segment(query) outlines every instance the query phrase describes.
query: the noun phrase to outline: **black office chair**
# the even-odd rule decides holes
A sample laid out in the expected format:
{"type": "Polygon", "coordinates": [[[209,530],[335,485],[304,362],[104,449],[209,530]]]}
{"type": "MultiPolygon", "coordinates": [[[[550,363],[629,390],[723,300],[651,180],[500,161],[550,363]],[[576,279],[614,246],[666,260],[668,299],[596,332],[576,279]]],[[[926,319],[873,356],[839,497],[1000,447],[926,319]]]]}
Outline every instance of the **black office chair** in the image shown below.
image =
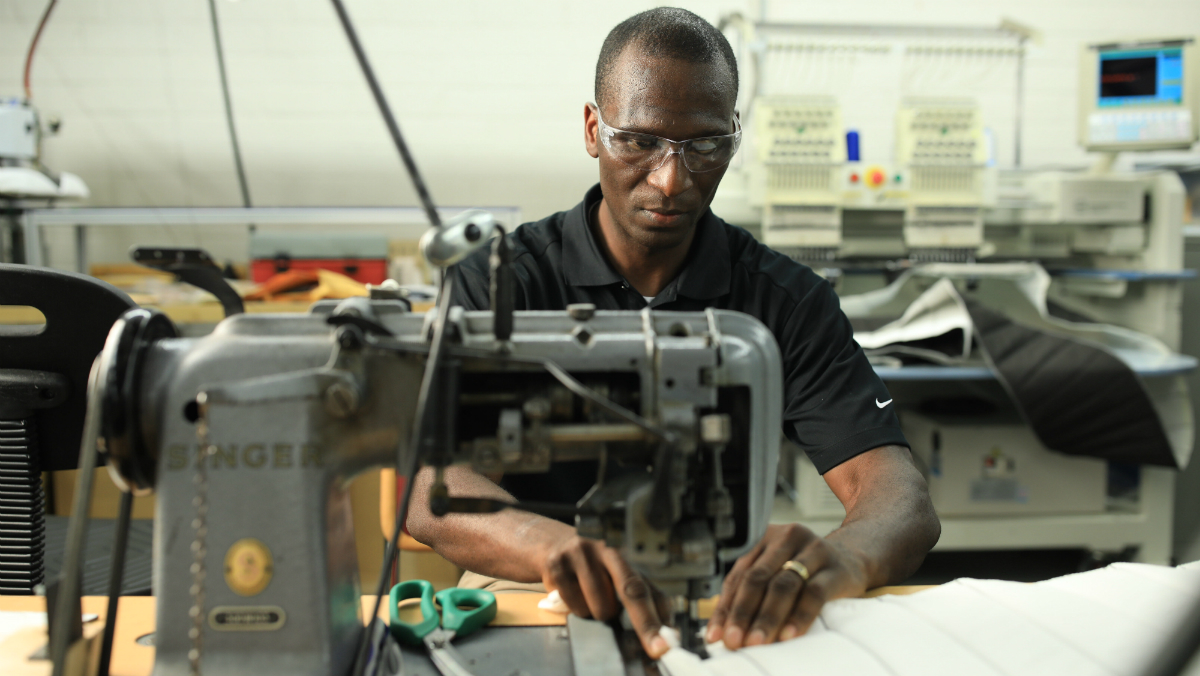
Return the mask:
{"type": "MultiPolygon", "coordinates": [[[[29,266],[0,264],[0,305],[30,306],[42,312],[45,325],[0,325],[0,594],[27,595],[46,579],[47,562],[56,570],[61,563],[61,543],[65,540],[66,516],[53,519],[48,530],[41,472],[76,468],[86,406],[87,382],[92,362],[103,346],[113,322],[136,304],[124,293],[107,283],[82,275],[29,266]],[[47,549],[47,538],[58,541],[59,546],[47,549]]],[[[95,531],[87,549],[107,549],[112,538],[95,531]]],[[[104,587],[106,568],[100,565],[94,583],[83,586],[94,594],[104,587]]],[[[112,530],[112,521],[96,523],[99,530],[112,530]]]]}

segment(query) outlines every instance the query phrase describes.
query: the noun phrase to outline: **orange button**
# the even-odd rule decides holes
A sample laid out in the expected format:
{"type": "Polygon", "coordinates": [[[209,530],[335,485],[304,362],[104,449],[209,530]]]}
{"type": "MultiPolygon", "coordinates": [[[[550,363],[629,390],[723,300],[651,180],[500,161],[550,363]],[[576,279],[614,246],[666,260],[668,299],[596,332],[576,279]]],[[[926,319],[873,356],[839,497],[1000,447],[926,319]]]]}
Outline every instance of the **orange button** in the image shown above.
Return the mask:
{"type": "Polygon", "coordinates": [[[859,179],[859,175],[857,173],[854,173],[850,174],[849,179],[851,183],[858,183],[859,179]]]}
{"type": "Polygon", "coordinates": [[[868,186],[872,188],[876,188],[880,186],[885,182],[886,178],[885,172],[880,167],[873,167],[868,169],[865,175],[865,181],[868,186]]]}

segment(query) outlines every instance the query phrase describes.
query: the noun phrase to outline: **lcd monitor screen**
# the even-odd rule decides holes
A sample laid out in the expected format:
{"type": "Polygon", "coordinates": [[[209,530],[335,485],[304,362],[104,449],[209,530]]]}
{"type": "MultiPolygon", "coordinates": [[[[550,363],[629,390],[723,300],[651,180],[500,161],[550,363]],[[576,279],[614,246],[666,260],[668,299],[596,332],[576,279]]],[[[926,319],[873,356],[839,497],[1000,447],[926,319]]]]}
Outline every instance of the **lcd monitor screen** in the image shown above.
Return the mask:
{"type": "Polygon", "coordinates": [[[1182,49],[1178,47],[1165,47],[1156,49],[1118,50],[1101,52],[1099,56],[1099,81],[1098,102],[1101,107],[1160,105],[1180,105],[1182,101],[1182,49]]]}

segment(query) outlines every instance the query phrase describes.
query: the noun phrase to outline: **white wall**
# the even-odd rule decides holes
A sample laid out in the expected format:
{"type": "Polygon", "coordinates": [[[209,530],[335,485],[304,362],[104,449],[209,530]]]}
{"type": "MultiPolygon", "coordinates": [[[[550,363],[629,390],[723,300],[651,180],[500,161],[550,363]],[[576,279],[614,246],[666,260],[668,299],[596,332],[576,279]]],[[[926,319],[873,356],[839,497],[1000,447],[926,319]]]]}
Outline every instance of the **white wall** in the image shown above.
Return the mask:
{"type": "MultiPolygon", "coordinates": [[[[530,219],[572,206],[595,179],[595,164],[581,146],[582,103],[591,99],[594,62],[605,34],[619,20],[658,3],[636,0],[591,3],[563,0],[401,2],[397,0],[345,0],[436,201],[446,205],[516,205],[530,219]]],[[[33,70],[33,100],[45,114],[63,118],[62,135],[47,142],[49,166],[81,174],[92,189],[91,205],[237,205],[240,201],[233,169],[205,0],[61,0],[42,39],[33,70]]],[[[256,205],[415,204],[414,196],[329,3],[322,0],[219,0],[232,97],[252,194],[256,205]]],[[[757,14],[764,5],[771,20],[995,25],[1006,16],[1044,31],[1044,43],[1030,48],[1026,86],[1025,165],[1079,163],[1086,159],[1075,143],[1076,60],[1079,43],[1126,35],[1200,33],[1200,2],[1182,0],[862,0],[855,3],[739,0],[694,0],[679,3],[714,22],[729,10],[757,14]]],[[[19,95],[24,52],[44,5],[40,0],[0,0],[0,95],[19,95]]],[[[236,257],[246,241],[238,230],[202,238],[198,232],[148,229],[93,238],[92,259],[121,259],[130,240],[205,245],[221,256],[236,257]]],[[[50,233],[53,263],[71,266],[69,232],[50,233]]],[[[1010,148],[1012,139],[998,138],[1001,148],[1010,148]]],[[[890,122],[893,110],[879,110],[890,122]]]]}

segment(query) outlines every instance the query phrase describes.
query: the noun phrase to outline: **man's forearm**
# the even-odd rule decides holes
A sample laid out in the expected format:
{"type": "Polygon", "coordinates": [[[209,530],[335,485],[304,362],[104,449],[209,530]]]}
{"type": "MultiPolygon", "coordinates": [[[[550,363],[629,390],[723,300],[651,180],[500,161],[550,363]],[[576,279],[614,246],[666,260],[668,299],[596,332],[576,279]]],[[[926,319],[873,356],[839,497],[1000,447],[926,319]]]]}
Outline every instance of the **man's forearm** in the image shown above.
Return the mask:
{"type": "MultiPolygon", "coordinates": [[[[420,472],[414,485],[407,526],[410,534],[459,567],[485,575],[520,582],[541,582],[540,565],[551,547],[574,534],[574,529],[560,522],[516,509],[508,509],[492,514],[452,514],[436,518],[429,510],[429,492],[432,486],[433,471],[427,467],[420,472]]],[[[488,479],[468,468],[452,467],[446,469],[445,480],[451,495],[495,498],[515,502],[510,494],[488,479]]]]}
{"type": "Polygon", "coordinates": [[[847,515],[841,527],[829,534],[826,540],[853,555],[862,563],[868,588],[901,582],[915,572],[940,536],[940,523],[933,509],[925,480],[912,464],[908,450],[901,447],[884,447],[865,454],[855,466],[847,467],[841,478],[848,488],[842,502],[847,505],[847,515]]]}

